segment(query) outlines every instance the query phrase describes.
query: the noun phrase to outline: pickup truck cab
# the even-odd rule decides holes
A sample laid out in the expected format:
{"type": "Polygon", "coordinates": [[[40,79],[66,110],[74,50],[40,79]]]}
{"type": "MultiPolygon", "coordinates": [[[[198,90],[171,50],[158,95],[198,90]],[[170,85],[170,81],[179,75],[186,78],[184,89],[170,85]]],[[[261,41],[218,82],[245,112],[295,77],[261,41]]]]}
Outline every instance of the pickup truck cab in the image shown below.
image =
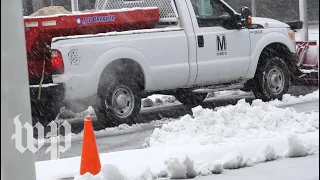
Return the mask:
{"type": "Polygon", "coordinates": [[[51,48],[53,62],[62,64],[58,74],[53,75],[53,82],[64,85],[64,102],[71,104],[75,102],[84,106],[93,105],[98,118],[104,125],[109,126],[125,123],[133,123],[137,121],[137,116],[141,108],[141,98],[154,93],[158,93],[174,95],[179,101],[185,104],[199,104],[205,99],[209,91],[240,89],[248,91],[253,91],[256,97],[266,101],[274,99],[281,99],[283,94],[287,93],[290,83],[296,70],[295,57],[296,48],[294,38],[294,32],[289,25],[276,20],[265,18],[251,17],[249,8],[241,7],[241,14],[238,13],[222,0],[171,0],[172,6],[175,10],[177,15],[177,20],[175,24],[169,23],[166,27],[160,28],[80,36],[58,37],[52,40],[51,48]]]}

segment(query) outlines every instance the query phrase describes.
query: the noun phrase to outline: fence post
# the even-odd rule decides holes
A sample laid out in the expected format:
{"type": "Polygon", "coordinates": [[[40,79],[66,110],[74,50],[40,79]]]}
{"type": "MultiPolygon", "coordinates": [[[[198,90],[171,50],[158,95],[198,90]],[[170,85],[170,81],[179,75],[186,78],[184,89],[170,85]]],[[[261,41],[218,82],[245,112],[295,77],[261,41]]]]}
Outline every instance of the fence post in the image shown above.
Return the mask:
{"type": "MultiPolygon", "coordinates": [[[[36,180],[34,156],[31,151],[27,150],[23,153],[20,153],[15,147],[15,141],[11,139],[15,131],[14,119],[17,115],[21,114],[20,122],[24,124],[25,122],[31,123],[31,113],[27,65],[25,40],[22,5],[22,1],[16,0],[1,0],[1,27],[1,53],[1,172],[1,180],[36,180]]],[[[22,141],[25,146],[27,140],[26,133],[22,133],[22,141]]]]}
{"type": "Polygon", "coordinates": [[[78,0],[71,0],[71,6],[72,12],[79,11],[78,0]]]}
{"type": "Polygon", "coordinates": [[[303,28],[301,30],[301,40],[304,41],[308,41],[308,21],[307,0],[299,0],[299,7],[300,21],[304,22],[303,23],[303,28]]]}
{"type": "Polygon", "coordinates": [[[256,0],[251,0],[251,7],[252,13],[252,17],[256,17],[256,0]]]}

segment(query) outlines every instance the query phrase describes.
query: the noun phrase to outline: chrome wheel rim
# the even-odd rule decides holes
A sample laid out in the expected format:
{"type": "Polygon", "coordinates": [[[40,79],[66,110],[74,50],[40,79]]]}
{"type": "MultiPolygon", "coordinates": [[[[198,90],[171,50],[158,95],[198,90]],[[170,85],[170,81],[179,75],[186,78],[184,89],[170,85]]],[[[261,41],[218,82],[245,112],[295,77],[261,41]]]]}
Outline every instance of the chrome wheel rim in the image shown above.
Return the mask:
{"type": "Polygon", "coordinates": [[[279,94],[283,91],[285,84],[285,76],[283,72],[280,68],[276,67],[274,67],[268,72],[267,77],[267,84],[270,91],[274,94],[279,94]]]}
{"type": "Polygon", "coordinates": [[[127,118],[132,112],[134,108],[134,102],[135,102],[133,93],[132,92],[127,86],[121,86],[117,88],[112,95],[112,102],[111,107],[114,112],[118,117],[123,118],[127,118]]]}

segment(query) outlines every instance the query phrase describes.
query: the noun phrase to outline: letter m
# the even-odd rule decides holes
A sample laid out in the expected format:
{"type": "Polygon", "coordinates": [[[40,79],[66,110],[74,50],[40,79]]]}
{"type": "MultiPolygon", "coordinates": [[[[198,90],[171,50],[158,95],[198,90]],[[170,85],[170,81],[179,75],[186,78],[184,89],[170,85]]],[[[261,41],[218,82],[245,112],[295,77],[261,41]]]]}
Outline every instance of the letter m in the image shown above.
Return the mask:
{"type": "Polygon", "coordinates": [[[217,51],[225,51],[227,49],[226,44],[226,39],[225,35],[221,35],[217,36],[217,51]]]}

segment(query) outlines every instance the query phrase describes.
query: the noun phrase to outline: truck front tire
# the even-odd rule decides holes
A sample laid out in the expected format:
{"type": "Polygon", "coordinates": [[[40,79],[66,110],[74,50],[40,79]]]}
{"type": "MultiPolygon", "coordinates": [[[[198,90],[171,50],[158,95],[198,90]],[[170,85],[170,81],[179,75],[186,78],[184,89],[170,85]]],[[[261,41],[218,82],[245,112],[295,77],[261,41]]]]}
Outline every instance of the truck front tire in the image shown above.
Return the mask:
{"type": "Polygon", "coordinates": [[[186,105],[198,105],[203,102],[206,98],[208,94],[209,93],[193,93],[192,91],[184,90],[186,91],[182,90],[184,91],[178,91],[175,95],[176,99],[180,102],[186,105]]]}
{"type": "Polygon", "coordinates": [[[290,85],[290,73],[287,65],[284,61],[277,57],[276,57],[265,59],[258,65],[256,74],[253,80],[253,85],[252,89],[256,97],[256,98],[260,99],[264,101],[268,101],[276,99],[282,100],[283,95],[287,93],[290,85]]]}
{"type": "Polygon", "coordinates": [[[111,127],[119,125],[124,123],[129,125],[137,122],[136,120],[141,108],[141,87],[137,84],[140,84],[133,79],[118,78],[114,81],[110,82],[106,81],[99,85],[99,100],[98,104],[94,107],[96,115],[101,124],[105,127],[111,127]]]}

